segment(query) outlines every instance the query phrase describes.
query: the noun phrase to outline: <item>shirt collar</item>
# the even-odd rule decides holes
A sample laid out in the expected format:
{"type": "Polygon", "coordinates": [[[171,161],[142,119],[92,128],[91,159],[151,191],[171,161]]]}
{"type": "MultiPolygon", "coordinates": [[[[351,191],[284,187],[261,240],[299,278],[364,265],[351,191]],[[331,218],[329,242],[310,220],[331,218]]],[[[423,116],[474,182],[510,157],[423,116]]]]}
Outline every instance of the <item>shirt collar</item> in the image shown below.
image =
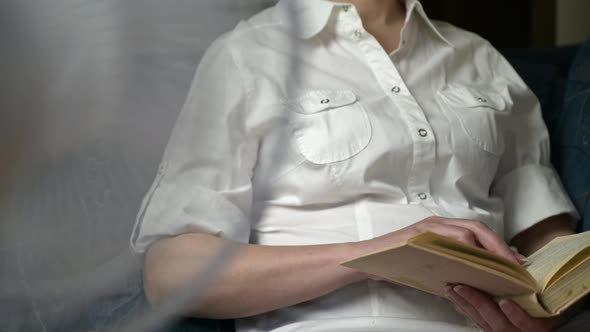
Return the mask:
{"type": "Polygon", "coordinates": [[[283,24],[297,36],[304,39],[308,39],[315,36],[325,28],[334,8],[337,4],[327,0],[280,0],[277,6],[279,18],[283,24]],[[295,29],[294,24],[295,26],[293,11],[299,16],[299,23],[297,28],[295,29]]]}
{"type": "MultiPolygon", "coordinates": [[[[279,17],[282,23],[286,25],[289,29],[294,29],[293,15],[293,11],[297,12],[300,17],[300,21],[299,25],[294,33],[299,37],[303,39],[308,39],[313,37],[322,31],[326,26],[335,7],[349,5],[348,3],[337,3],[327,0],[280,0],[277,6],[279,17]]],[[[419,0],[405,0],[407,11],[406,21],[408,21],[415,12],[419,14],[419,16],[435,34],[439,38],[452,47],[452,45],[436,28],[426,14],[419,0]]]]}
{"type": "Polygon", "coordinates": [[[414,12],[418,12],[418,15],[422,20],[435,35],[441,40],[447,44],[452,47],[453,45],[434,25],[433,23],[428,17],[420,1],[416,0],[405,0],[407,13],[406,16],[406,23],[410,19],[414,12]]]}

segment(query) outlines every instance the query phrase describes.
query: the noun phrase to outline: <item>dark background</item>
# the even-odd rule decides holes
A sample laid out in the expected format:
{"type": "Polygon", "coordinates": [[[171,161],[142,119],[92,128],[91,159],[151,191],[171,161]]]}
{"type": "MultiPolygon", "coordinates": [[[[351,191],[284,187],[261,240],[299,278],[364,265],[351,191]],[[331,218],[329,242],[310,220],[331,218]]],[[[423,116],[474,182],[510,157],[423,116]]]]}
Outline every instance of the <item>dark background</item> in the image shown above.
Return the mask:
{"type": "Polygon", "coordinates": [[[495,46],[499,48],[512,47],[541,47],[554,46],[556,42],[556,0],[488,0],[484,1],[470,0],[423,0],[421,1],[430,17],[447,21],[465,29],[478,33],[488,40],[495,46]]]}

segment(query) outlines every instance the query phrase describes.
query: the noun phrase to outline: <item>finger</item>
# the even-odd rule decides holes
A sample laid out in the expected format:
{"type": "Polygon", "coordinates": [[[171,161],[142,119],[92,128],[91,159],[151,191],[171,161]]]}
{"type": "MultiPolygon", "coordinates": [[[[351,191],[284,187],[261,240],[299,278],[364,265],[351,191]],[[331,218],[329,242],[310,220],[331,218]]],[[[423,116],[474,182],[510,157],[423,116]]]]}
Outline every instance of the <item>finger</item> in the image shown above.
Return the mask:
{"type": "Polygon", "coordinates": [[[514,254],[518,260],[521,265],[524,264],[528,261],[528,257],[525,256],[516,251],[515,250],[514,254]]]}
{"type": "Polygon", "coordinates": [[[469,318],[482,328],[485,332],[492,331],[492,330],[488,323],[481,316],[477,310],[457,293],[454,291],[452,286],[447,286],[446,288],[447,298],[452,302],[453,302],[460,312],[469,318]]]}
{"type": "Polygon", "coordinates": [[[554,320],[546,319],[537,319],[532,317],[525,311],[517,305],[511,301],[506,300],[502,300],[499,305],[501,309],[512,324],[518,328],[523,331],[540,331],[538,332],[550,331],[556,326],[554,320]]]}
{"type": "Polygon", "coordinates": [[[476,239],[481,245],[484,248],[501,256],[518,263],[521,263],[505,241],[497,234],[483,223],[475,221],[459,219],[445,219],[442,223],[465,228],[471,231],[474,235],[476,239]]]}
{"type": "Polygon", "coordinates": [[[484,321],[490,326],[493,331],[517,331],[517,329],[510,321],[496,303],[487,295],[477,290],[466,286],[459,285],[454,287],[454,291],[467,302],[476,309],[484,321]]]}
{"type": "Polygon", "coordinates": [[[477,247],[481,247],[478,243],[473,233],[468,229],[463,227],[440,223],[428,225],[428,231],[454,239],[473,246],[477,247]]]}

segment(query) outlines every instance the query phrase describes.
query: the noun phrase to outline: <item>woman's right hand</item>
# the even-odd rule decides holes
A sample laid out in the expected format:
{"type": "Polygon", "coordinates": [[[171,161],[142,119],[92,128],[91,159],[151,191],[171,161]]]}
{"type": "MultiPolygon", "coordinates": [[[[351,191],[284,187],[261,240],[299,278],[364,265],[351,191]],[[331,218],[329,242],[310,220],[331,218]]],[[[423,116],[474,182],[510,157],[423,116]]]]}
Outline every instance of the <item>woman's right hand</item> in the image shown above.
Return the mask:
{"type": "Polygon", "coordinates": [[[478,221],[462,219],[452,219],[433,216],[402,229],[370,240],[359,242],[356,245],[356,251],[361,255],[365,254],[390,246],[395,243],[402,242],[412,237],[425,232],[431,232],[460,241],[473,246],[485,249],[498,255],[520,264],[524,263],[525,258],[511,250],[506,242],[485,224],[478,221]]]}

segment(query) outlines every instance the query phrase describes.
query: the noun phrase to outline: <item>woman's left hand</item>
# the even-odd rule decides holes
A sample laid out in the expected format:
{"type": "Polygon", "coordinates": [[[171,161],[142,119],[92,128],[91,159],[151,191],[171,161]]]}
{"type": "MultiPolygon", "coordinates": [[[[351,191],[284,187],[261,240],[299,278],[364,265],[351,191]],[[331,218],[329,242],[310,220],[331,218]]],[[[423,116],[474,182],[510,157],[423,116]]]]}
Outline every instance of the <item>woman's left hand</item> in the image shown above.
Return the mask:
{"type": "Polygon", "coordinates": [[[479,325],[485,332],[523,332],[530,331],[541,332],[552,331],[558,327],[561,320],[558,318],[533,318],[529,314],[514,303],[507,300],[502,300],[499,305],[486,294],[467,286],[458,285],[453,287],[447,287],[447,296],[457,307],[461,311],[479,325]]]}

